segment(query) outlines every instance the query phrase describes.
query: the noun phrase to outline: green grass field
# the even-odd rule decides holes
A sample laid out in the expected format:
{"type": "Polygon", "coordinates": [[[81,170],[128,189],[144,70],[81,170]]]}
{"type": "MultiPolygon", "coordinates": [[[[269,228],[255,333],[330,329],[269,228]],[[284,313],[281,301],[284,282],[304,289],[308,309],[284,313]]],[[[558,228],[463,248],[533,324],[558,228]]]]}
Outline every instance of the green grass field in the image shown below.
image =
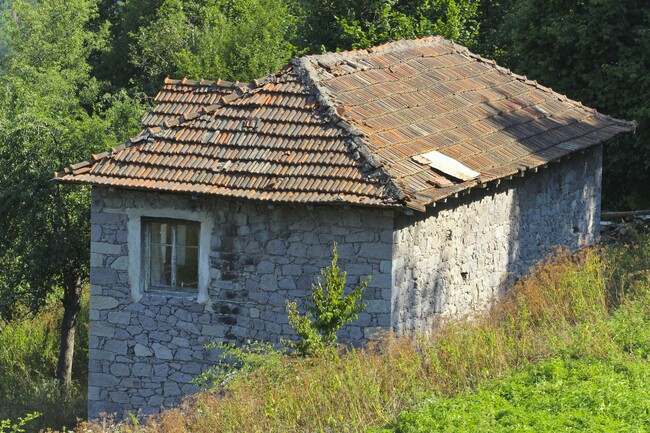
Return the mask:
{"type": "Polygon", "coordinates": [[[433,397],[424,401],[422,407],[404,411],[392,427],[381,432],[417,433],[422,432],[482,432],[486,433],[580,431],[589,432],[650,432],[650,367],[649,363],[630,360],[609,361],[598,359],[569,359],[553,357],[523,370],[509,378],[491,382],[472,392],[464,393],[450,399],[433,397]]]}

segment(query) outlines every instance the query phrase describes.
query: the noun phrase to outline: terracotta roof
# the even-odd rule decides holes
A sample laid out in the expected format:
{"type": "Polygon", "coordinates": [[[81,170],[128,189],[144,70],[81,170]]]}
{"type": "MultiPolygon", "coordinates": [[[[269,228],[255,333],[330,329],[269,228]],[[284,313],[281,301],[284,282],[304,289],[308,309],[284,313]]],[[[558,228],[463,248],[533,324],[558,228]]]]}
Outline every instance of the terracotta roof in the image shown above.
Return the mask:
{"type": "Polygon", "coordinates": [[[57,173],[60,181],[224,196],[271,201],[313,203],[344,203],[394,207],[400,205],[422,210],[431,203],[475,186],[535,168],[634,129],[635,123],[611,118],[469,52],[464,48],[438,37],[391,43],[371,49],[297,58],[285,69],[249,84],[167,79],[156,99],[156,107],[143,117],[144,131],[124,145],[57,173]]]}

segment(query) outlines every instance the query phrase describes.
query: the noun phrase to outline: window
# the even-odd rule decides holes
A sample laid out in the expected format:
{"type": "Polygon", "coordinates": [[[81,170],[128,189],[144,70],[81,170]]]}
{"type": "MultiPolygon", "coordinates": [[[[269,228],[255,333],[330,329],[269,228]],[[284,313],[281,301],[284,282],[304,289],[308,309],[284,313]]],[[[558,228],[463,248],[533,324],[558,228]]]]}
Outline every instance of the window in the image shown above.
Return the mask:
{"type": "Polygon", "coordinates": [[[199,284],[199,245],[200,223],[191,221],[170,219],[142,219],[144,237],[143,266],[145,286],[145,290],[197,293],[199,284]]]}

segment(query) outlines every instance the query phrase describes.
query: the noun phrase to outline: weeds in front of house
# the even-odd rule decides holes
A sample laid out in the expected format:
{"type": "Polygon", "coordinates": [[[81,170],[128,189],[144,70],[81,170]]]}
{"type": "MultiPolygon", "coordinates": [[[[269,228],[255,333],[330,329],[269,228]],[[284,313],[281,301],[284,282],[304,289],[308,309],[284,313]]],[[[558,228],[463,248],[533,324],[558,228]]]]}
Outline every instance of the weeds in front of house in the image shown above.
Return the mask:
{"type": "Polygon", "coordinates": [[[69,395],[64,401],[61,397],[55,375],[59,346],[59,330],[62,314],[60,303],[55,301],[50,306],[33,317],[27,317],[7,323],[0,321],[0,420],[6,420],[5,431],[12,432],[13,426],[29,432],[36,432],[45,428],[60,429],[64,426],[73,427],[86,416],[87,361],[88,333],[86,325],[88,321],[88,297],[86,293],[76,334],[74,366],[73,364],[74,385],[69,395]],[[38,413],[38,417],[27,414],[38,413]]]}
{"type": "MultiPolygon", "coordinates": [[[[194,397],[176,409],[168,411],[144,424],[120,424],[119,431],[171,432],[176,431],[211,432],[356,432],[390,425],[398,414],[406,409],[420,406],[427,399],[452,397],[484,386],[496,379],[510,377],[556,359],[570,363],[572,359],[608,363],[647,362],[650,349],[650,288],[648,270],[650,266],[650,242],[646,239],[634,246],[613,248],[603,251],[592,249],[573,255],[561,252],[551,261],[514,285],[504,299],[487,316],[469,321],[449,321],[431,336],[411,340],[388,335],[362,349],[342,349],[341,356],[308,358],[280,355],[267,365],[263,361],[220,388],[194,397]]],[[[106,431],[97,424],[85,424],[80,429],[94,431],[106,431]]]]}

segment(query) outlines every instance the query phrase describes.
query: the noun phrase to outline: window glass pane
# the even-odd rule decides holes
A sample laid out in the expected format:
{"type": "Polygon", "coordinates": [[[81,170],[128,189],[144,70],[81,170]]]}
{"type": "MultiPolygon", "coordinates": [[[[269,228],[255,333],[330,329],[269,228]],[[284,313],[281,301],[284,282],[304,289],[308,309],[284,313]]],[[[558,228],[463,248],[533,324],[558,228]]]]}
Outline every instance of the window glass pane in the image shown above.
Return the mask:
{"type": "Polygon", "coordinates": [[[188,246],[198,246],[199,240],[199,223],[177,223],[177,245],[188,246]]]}
{"type": "Polygon", "coordinates": [[[176,250],[177,254],[177,273],[176,275],[178,288],[198,288],[198,247],[192,247],[178,246],[176,250]]]}
{"type": "Polygon", "coordinates": [[[159,244],[171,244],[172,240],[172,228],[170,223],[151,222],[151,242],[159,244]]]}
{"type": "Polygon", "coordinates": [[[158,245],[152,244],[150,248],[150,286],[155,287],[171,287],[172,278],[171,273],[171,268],[172,262],[171,258],[172,254],[172,247],[168,245],[158,245]]]}

